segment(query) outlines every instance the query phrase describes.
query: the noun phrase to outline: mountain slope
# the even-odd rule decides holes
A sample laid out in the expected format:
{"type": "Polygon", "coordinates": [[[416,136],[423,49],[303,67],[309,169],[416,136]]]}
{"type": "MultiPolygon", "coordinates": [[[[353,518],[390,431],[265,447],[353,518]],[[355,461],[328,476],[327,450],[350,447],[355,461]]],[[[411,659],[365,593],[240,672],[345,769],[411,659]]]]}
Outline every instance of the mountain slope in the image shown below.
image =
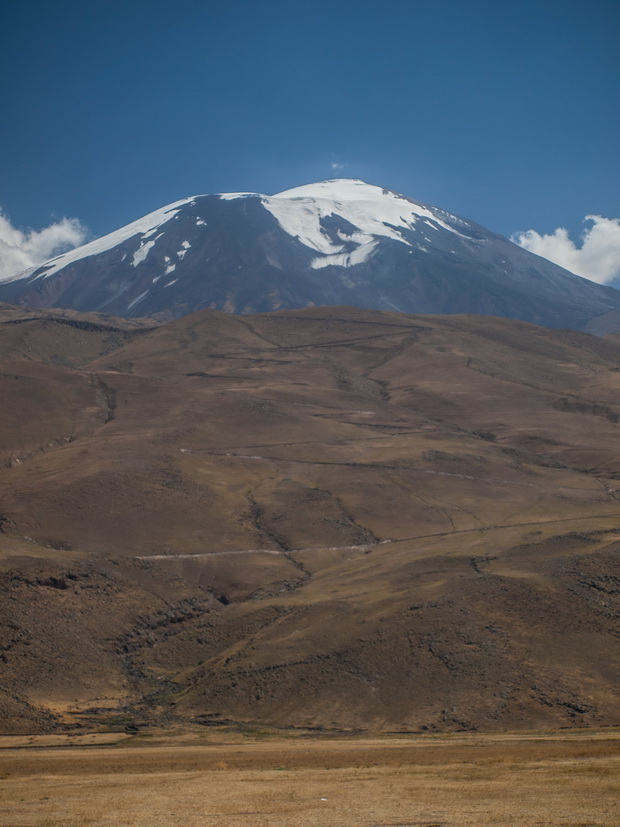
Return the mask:
{"type": "Polygon", "coordinates": [[[554,327],[583,328],[590,320],[620,307],[620,292],[578,277],[471,222],[364,182],[344,179],[311,184],[271,196],[252,193],[234,193],[198,196],[171,204],[107,236],[68,253],[0,285],[0,300],[35,306],[58,306],[130,316],[156,316],[169,320],[204,307],[244,314],[315,305],[345,305],[419,313],[479,313],[504,316],[554,327]]]}
{"type": "Polygon", "coordinates": [[[488,729],[617,724],[620,540],[618,525],[620,344],[577,332],[549,330],[499,318],[418,316],[344,308],[312,308],[249,317],[202,311],[141,334],[105,355],[96,355],[99,332],[85,329],[93,359],[80,368],[53,364],[52,337],[38,359],[3,361],[0,366],[3,418],[0,433],[0,656],[3,662],[4,727],[28,729],[84,719],[101,724],[120,713],[128,720],[254,720],[282,725],[385,729],[488,729]]]}
{"type": "Polygon", "coordinates": [[[71,310],[51,309],[32,310],[8,305],[0,305],[0,353],[5,361],[36,361],[79,368],[96,358],[111,352],[154,327],[155,323],[141,319],[123,319],[95,313],[79,313],[71,310]]]}

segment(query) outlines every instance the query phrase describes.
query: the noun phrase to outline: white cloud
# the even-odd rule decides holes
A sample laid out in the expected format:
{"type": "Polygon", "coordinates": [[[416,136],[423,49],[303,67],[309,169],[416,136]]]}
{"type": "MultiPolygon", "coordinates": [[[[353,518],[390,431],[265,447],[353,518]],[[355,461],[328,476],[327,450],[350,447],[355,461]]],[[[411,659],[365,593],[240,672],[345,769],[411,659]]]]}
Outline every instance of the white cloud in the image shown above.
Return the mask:
{"type": "Polygon", "coordinates": [[[515,234],[511,239],[524,248],[553,262],[576,274],[601,284],[607,284],[620,277],[620,219],[610,219],[595,215],[589,215],[583,220],[592,224],[582,233],[581,246],[577,246],[570,238],[566,229],[558,228],[550,235],[541,235],[535,229],[515,234]]]}
{"type": "Polygon", "coordinates": [[[17,274],[30,267],[43,263],[52,257],[84,243],[88,233],[78,220],[65,218],[40,230],[21,230],[13,226],[8,218],[0,212],[0,280],[4,280],[17,274]]]}
{"type": "Polygon", "coordinates": [[[335,170],[339,170],[344,169],[345,165],[346,164],[342,163],[334,161],[330,163],[331,168],[335,170]]]}

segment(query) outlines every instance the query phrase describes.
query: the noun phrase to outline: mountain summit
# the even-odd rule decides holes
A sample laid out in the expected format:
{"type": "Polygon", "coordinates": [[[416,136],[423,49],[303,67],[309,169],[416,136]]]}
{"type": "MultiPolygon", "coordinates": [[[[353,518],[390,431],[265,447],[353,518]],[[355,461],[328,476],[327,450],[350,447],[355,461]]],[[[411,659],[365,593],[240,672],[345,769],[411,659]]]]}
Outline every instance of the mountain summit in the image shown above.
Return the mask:
{"type": "Polygon", "coordinates": [[[553,327],[583,328],[593,319],[620,307],[620,292],[580,278],[472,222],[391,191],[353,179],[334,179],[291,189],[272,196],[246,192],[196,196],[172,203],[110,234],[64,254],[0,284],[0,300],[34,307],[57,306],[83,311],[100,311],[127,317],[150,316],[171,319],[204,307],[234,313],[250,313],[317,305],[345,305],[417,313],[475,313],[504,316],[553,327]]]}

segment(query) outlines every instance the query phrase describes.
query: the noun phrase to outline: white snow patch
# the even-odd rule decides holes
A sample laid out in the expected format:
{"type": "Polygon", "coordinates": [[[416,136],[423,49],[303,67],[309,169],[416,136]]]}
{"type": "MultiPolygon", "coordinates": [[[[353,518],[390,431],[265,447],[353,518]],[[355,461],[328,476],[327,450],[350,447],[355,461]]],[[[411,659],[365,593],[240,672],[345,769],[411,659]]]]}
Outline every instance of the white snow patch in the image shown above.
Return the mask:
{"type": "Polygon", "coordinates": [[[206,226],[206,222],[200,218],[197,218],[196,221],[196,225],[199,226],[206,226]]]}
{"type": "Polygon", "coordinates": [[[234,193],[219,193],[217,194],[220,200],[234,200],[240,198],[251,196],[255,196],[262,197],[261,194],[252,192],[236,192],[234,193]]]}
{"type": "Polygon", "coordinates": [[[431,209],[390,191],[352,179],[335,179],[288,190],[270,197],[262,196],[262,203],[274,216],[284,231],[296,238],[304,245],[331,258],[323,264],[320,259],[314,259],[311,266],[315,269],[332,264],[351,266],[366,260],[376,245],[377,236],[389,238],[411,246],[409,241],[402,235],[402,230],[411,229],[421,219],[434,229],[438,229],[438,225],[451,232],[460,235],[453,227],[437,217],[431,209]],[[321,225],[321,220],[333,215],[342,217],[356,228],[356,232],[349,236],[339,230],[338,236],[341,241],[351,241],[359,246],[357,251],[349,252],[329,238],[321,225]]]}
{"type": "MultiPolygon", "coordinates": [[[[159,226],[155,227],[150,231],[142,235],[142,242],[144,242],[151,239],[152,236],[156,233],[159,228],[159,226]]],[[[163,233],[161,233],[155,238],[157,238],[163,233]]]]}
{"type": "Polygon", "coordinates": [[[147,289],[129,304],[127,307],[128,310],[132,309],[137,304],[144,299],[144,297],[148,294],[149,290],[147,289]]]}
{"type": "Polygon", "coordinates": [[[155,239],[142,244],[140,248],[134,253],[132,261],[132,265],[135,267],[144,261],[155,244],[155,239]]]}
{"type": "MultiPolygon", "coordinates": [[[[111,249],[137,235],[148,236],[174,218],[182,207],[193,199],[186,198],[163,207],[111,233],[68,252],[51,259],[44,265],[45,271],[39,274],[36,278],[47,278],[66,266],[84,258],[97,255],[111,249]]],[[[21,278],[30,277],[39,267],[33,267],[21,274],[21,278]]]]}
{"type": "Polygon", "coordinates": [[[170,257],[165,256],[165,261],[167,265],[165,271],[152,279],[153,284],[157,283],[162,277],[167,275],[173,272],[176,268],[176,263],[171,263],[170,257]]]}
{"type": "Polygon", "coordinates": [[[333,266],[350,267],[362,263],[368,259],[378,244],[377,240],[372,238],[351,252],[337,253],[326,255],[316,258],[311,261],[311,267],[314,269],[321,269],[328,266],[333,266]]]}
{"type": "Polygon", "coordinates": [[[174,284],[179,280],[177,279],[175,279],[167,283],[164,287],[168,287],[174,284]]]}
{"type": "Polygon", "coordinates": [[[182,249],[179,250],[176,254],[179,260],[182,260],[189,249],[190,249],[191,245],[188,241],[183,241],[182,244],[182,249]]]}

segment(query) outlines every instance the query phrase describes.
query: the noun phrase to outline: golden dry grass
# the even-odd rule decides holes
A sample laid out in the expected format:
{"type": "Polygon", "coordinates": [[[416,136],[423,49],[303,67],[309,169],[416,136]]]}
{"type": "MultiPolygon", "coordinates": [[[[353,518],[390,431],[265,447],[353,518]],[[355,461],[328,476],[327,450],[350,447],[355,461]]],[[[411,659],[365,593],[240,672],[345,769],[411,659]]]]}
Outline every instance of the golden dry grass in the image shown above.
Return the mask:
{"type": "Polygon", "coordinates": [[[0,823],[5,827],[173,827],[220,827],[430,827],[617,827],[620,817],[620,734],[611,733],[534,736],[438,736],[413,738],[325,740],[282,739],[253,742],[208,743],[163,741],[147,747],[139,739],[131,745],[66,749],[4,749],[0,751],[0,823]]]}

